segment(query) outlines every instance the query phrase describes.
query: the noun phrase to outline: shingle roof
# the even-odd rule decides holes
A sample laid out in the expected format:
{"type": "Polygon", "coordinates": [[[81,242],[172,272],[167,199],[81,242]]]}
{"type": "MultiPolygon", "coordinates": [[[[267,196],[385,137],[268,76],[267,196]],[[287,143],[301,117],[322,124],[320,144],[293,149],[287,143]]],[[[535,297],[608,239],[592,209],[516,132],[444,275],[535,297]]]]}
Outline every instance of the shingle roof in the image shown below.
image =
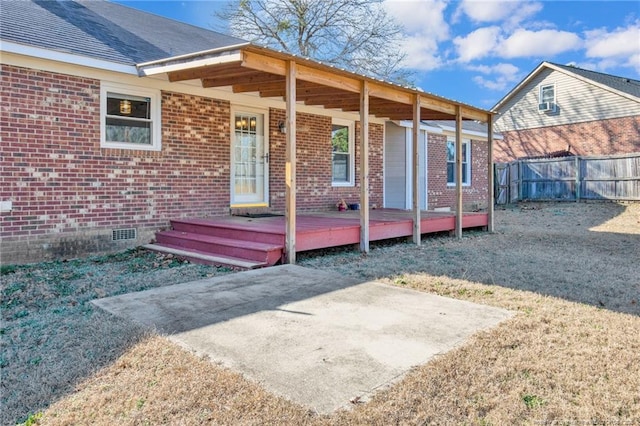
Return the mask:
{"type": "Polygon", "coordinates": [[[611,88],[631,95],[640,98],[640,81],[629,78],[612,75],[584,69],[573,66],[563,65],[552,63],[550,63],[569,72],[576,74],[593,81],[607,86],[611,88]]]}
{"type": "Polygon", "coordinates": [[[2,40],[129,65],[166,58],[179,55],[243,43],[243,40],[127,7],[122,5],[101,0],[79,1],[33,0],[2,0],[0,4],[0,36],[2,40]]]}

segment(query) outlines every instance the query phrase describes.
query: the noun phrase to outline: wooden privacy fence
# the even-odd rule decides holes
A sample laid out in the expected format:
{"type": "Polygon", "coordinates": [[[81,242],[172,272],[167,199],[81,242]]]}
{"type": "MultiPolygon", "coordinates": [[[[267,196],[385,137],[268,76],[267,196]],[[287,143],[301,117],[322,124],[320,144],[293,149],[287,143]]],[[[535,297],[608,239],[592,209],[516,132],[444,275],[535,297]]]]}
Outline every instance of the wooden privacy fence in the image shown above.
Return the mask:
{"type": "Polygon", "coordinates": [[[518,160],[510,163],[495,163],[495,199],[497,204],[506,204],[521,200],[565,200],[569,201],[590,200],[640,200],[640,153],[611,156],[576,156],[559,158],[518,160]]]}

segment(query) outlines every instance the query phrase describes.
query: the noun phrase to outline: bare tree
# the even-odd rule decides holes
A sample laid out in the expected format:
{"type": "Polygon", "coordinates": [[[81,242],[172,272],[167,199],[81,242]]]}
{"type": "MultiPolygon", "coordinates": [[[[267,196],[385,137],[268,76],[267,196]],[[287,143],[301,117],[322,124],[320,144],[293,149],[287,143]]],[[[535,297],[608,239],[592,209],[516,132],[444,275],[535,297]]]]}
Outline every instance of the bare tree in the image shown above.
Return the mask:
{"type": "Polygon", "coordinates": [[[218,13],[218,17],[228,22],[232,35],[264,46],[309,58],[362,74],[407,85],[411,76],[410,72],[402,68],[402,62],[405,56],[400,47],[401,28],[387,13],[382,4],[382,0],[241,0],[229,2],[224,10],[218,13]]]}

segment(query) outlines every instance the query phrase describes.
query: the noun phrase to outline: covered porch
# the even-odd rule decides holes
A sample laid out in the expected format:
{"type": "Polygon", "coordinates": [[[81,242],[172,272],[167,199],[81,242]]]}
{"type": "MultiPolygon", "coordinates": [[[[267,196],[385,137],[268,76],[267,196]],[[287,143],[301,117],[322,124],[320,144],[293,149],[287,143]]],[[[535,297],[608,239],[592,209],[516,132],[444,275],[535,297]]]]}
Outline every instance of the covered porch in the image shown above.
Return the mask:
{"type": "MultiPolygon", "coordinates": [[[[195,262],[227,265],[249,269],[274,265],[286,261],[286,218],[283,214],[263,216],[229,216],[210,218],[175,219],[171,221],[172,229],[157,233],[156,243],[147,245],[149,249],[186,257],[195,262]]],[[[332,247],[360,244],[361,228],[359,210],[296,214],[296,252],[301,252],[332,247]]],[[[413,212],[399,209],[376,209],[369,212],[369,242],[414,236],[413,212]]],[[[456,214],[451,212],[420,211],[421,235],[443,232],[456,232],[456,214]]],[[[487,212],[465,212],[462,217],[462,228],[485,228],[489,225],[487,212]]]]}
{"type": "MultiPolygon", "coordinates": [[[[297,252],[316,248],[306,235],[312,224],[327,223],[319,234],[319,240],[331,240],[328,236],[339,233],[341,238],[328,246],[359,243],[362,252],[369,252],[369,242],[380,239],[410,236],[416,244],[420,244],[422,235],[429,232],[452,231],[460,239],[464,227],[484,226],[491,232],[493,228],[492,113],[487,111],[415,89],[392,84],[342,70],[307,59],[246,43],[146,63],[138,64],[138,73],[144,77],[165,78],[170,82],[190,82],[205,88],[214,88],[245,96],[260,102],[277,102],[286,113],[286,119],[277,125],[286,138],[283,162],[285,202],[283,216],[274,218],[262,218],[261,228],[272,227],[278,239],[284,262],[295,263],[297,252]],[[369,123],[371,117],[383,120],[410,120],[413,124],[413,152],[418,153],[419,128],[422,120],[456,120],[456,162],[455,166],[457,198],[453,213],[438,215],[421,211],[418,154],[414,155],[411,164],[405,165],[413,171],[412,198],[412,210],[394,213],[370,209],[369,123]],[[328,116],[337,111],[350,114],[358,122],[359,158],[357,174],[360,210],[336,218],[300,214],[297,198],[297,109],[312,108],[322,109],[328,116]],[[481,215],[482,221],[476,224],[463,213],[462,178],[462,120],[473,120],[488,123],[489,151],[486,165],[487,187],[487,212],[481,215]]],[[[175,228],[179,221],[172,221],[173,233],[187,232],[175,228]]],[[[259,218],[254,218],[243,225],[251,228],[259,218]]],[[[277,250],[264,247],[275,258],[277,250]]],[[[235,251],[228,245],[227,255],[235,251]]],[[[157,240],[165,238],[166,234],[160,233],[157,240]]],[[[199,241],[197,245],[206,245],[207,241],[199,241]]],[[[236,218],[226,218],[234,221],[241,220],[236,218]]]]}

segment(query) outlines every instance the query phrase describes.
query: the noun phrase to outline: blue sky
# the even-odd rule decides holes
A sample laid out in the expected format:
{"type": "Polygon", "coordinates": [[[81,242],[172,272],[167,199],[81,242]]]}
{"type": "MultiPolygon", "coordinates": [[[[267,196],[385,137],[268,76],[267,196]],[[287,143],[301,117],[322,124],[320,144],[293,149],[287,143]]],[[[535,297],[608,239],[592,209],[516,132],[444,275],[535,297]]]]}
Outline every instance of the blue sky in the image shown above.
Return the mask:
{"type": "MultiPolygon", "coordinates": [[[[389,12],[405,29],[403,48],[407,55],[406,66],[415,71],[415,83],[422,90],[484,108],[490,108],[518,83],[542,61],[571,64],[584,68],[640,80],[640,1],[508,1],[384,0],[389,12]]],[[[224,6],[227,1],[164,1],[138,0],[117,2],[136,8],[209,29],[225,27],[214,16],[215,11],[224,6]]]]}

